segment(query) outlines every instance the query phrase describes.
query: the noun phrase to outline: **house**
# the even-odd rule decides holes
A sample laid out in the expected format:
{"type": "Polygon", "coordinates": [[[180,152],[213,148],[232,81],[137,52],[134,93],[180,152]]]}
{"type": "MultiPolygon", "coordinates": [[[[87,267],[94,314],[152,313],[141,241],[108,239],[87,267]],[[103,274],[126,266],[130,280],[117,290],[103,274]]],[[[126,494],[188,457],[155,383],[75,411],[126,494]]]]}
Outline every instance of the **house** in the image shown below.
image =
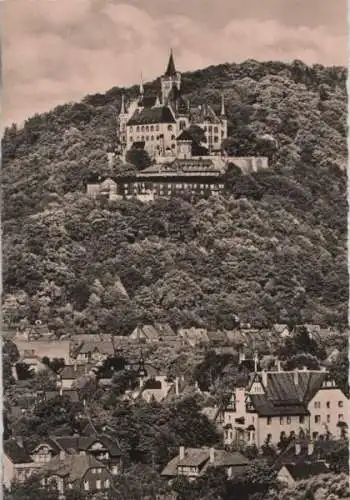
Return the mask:
{"type": "Polygon", "coordinates": [[[43,391],[38,391],[36,395],[37,401],[37,403],[50,401],[59,397],[63,397],[69,398],[69,400],[73,403],[78,403],[80,400],[78,391],[74,389],[67,389],[63,390],[61,387],[59,390],[43,391]]]}
{"type": "Polygon", "coordinates": [[[149,343],[158,342],[160,338],[160,334],[157,328],[153,325],[138,325],[133,332],[129,335],[130,340],[140,342],[144,342],[149,343]]]}
{"type": "Polygon", "coordinates": [[[23,440],[19,438],[12,438],[4,442],[3,467],[3,481],[5,486],[10,488],[12,482],[16,480],[20,482],[24,481],[59,453],[59,448],[51,438],[44,438],[40,440],[23,440]]]}
{"type": "Polygon", "coordinates": [[[63,367],[60,371],[57,376],[58,381],[57,382],[58,386],[64,390],[67,389],[74,389],[77,383],[81,379],[88,379],[95,376],[93,369],[94,369],[94,365],[81,365],[75,364],[73,365],[67,365],[63,367]]]}
{"type": "Polygon", "coordinates": [[[283,338],[291,336],[288,326],[289,325],[283,324],[274,324],[272,328],[272,333],[278,337],[281,338],[283,338]]]}
{"type": "Polygon", "coordinates": [[[183,339],[184,343],[191,347],[195,347],[203,344],[207,344],[209,341],[207,330],[202,328],[197,328],[193,327],[188,329],[179,329],[178,334],[183,339]]]}
{"type": "Polygon", "coordinates": [[[109,490],[112,485],[112,476],[106,465],[97,460],[92,455],[71,454],[67,454],[62,450],[59,455],[52,460],[41,469],[43,485],[55,482],[59,492],[62,496],[71,489],[77,489],[83,492],[91,492],[109,490]]]}
{"type": "Polygon", "coordinates": [[[95,362],[102,361],[110,357],[114,356],[115,352],[115,348],[112,342],[84,342],[80,347],[76,349],[75,353],[75,357],[77,362],[87,363],[91,363],[95,362]]]}
{"type": "Polygon", "coordinates": [[[10,488],[13,481],[25,481],[38,467],[33,461],[28,452],[14,440],[12,439],[3,442],[3,484],[8,488],[10,488]]]}
{"type": "Polygon", "coordinates": [[[51,359],[57,358],[60,359],[64,359],[65,363],[69,364],[71,360],[70,357],[70,340],[52,340],[48,339],[34,340],[27,340],[15,339],[13,340],[16,345],[19,352],[21,358],[25,361],[25,356],[34,356],[40,360],[44,357],[51,359]]]}
{"type": "Polygon", "coordinates": [[[116,475],[120,473],[122,465],[122,453],[116,437],[109,436],[105,433],[98,433],[96,429],[92,427],[90,435],[74,436],[60,436],[52,438],[54,442],[58,445],[61,450],[64,450],[67,455],[71,453],[75,454],[92,456],[92,457],[105,465],[111,471],[112,475],[116,475]]]}
{"type": "Polygon", "coordinates": [[[228,341],[228,339],[225,333],[225,332],[218,330],[214,331],[207,331],[207,336],[210,344],[214,346],[218,346],[226,344],[228,341]]]}
{"type": "Polygon", "coordinates": [[[251,374],[248,386],[244,387],[236,387],[225,407],[224,414],[224,442],[229,445],[237,441],[244,441],[259,447],[266,441],[276,444],[284,437],[310,433],[313,438],[324,435],[340,436],[342,431],[341,427],[347,413],[347,398],[324,370],[314,371],[305,369],[286,372],[279,369],[274,371],[256,371],[251,374]]]}
{"type": "Polygon", "coordinates": [[[289,487],[294,487],[298,481],[309,479],[310,477],[329,473],[329,469],[325,463],[320,461],[316,463],[308,463],[310,462],[295,464],[297,465],[291,464],[283,465],[277,474],[277,480],[289,487]]]}
{"type": "Polygon", "coordinates": [[[171,460],[162,471],[161,475],[171,480],[179,476],[185,476],[191,481],[205,474],[209,467],[220,468],[224,469],[229,477],[232,477],[243,472],[245,468],[249,465],[250,461],[244,457],[240,452],[228,452],[224,450],[217,450],[213,448],[187,448],[180,446],[178,455],[171,460]]]}
{"type": "Polygon", "coordinates": [[[327,462],[327,456],[329,452],[337,446],[337,442],[322,440],[315,441],[311,440],[293,440],[288,446],[285,451],[280,454],[273,465],[273,469],[277,471],[277,479],[289,487],[293,487],[297,481],[307,479],[312,476],[330,472],[329,466],[327,462]]]}

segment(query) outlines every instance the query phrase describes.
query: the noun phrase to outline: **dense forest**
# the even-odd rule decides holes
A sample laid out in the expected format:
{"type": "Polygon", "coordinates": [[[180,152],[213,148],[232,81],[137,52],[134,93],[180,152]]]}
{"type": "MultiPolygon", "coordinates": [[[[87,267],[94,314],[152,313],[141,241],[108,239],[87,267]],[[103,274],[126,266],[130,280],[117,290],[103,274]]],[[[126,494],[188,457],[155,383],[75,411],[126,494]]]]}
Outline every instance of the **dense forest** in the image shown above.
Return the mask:
{"type": "MultiPolygon", "coordinates": [[[[113,88],[104,94],[89,95],[80,102],[67,104],[28,119],[22,128],[13,125],[5,130],[2,143],[3,165],[3,318],[10,325],[33,323],[39,319],[59,334],[97,332],[127,334],[140,322],[169,321],[174,327],[205,326],[209,328],[233,328],[237,314],[242,321],[266,328],[276,322],[299,323],[303,322],[343,326],[347,320],[348,284],[346,249],[346,169],[346,70],[339,67],[307,66],[298,60],[291,63],[247,61],[241,64],[225,64],[182,75],[184,94],[193,104],[207,102],[219,110],[221,92],[225,97],[229,127],[228,152],[233,155],[261,154],[261,136],[272,135],[269,170],[249,175],[237,175],[228,183],[225,194],[216,199],[203,199],[193,204],[182,198],[163,199],[146,204],[136,201],[120,201],[110,204],[88,198],[85,193],[85,181],[90,173],[110,173],[105,149],[113,144],[122,95],[135,96],[138,88],[113,88]]],[[[145,92],[155,92],[159,81],[146,84],[145,92]]],[[[126,167],[117,162],[113,169],[117,172],[126,167]]]]}

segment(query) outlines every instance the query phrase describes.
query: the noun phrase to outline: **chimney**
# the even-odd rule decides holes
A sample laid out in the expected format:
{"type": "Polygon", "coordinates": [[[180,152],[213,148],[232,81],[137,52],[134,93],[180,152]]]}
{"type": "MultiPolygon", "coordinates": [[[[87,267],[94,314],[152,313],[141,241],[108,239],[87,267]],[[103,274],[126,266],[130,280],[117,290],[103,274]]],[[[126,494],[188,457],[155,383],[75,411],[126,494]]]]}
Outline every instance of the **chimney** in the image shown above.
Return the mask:
{"type": "Polygon", "coordinates": [[[301,451],[301,444],[298,440],[295,444],[295,453],[296,455],[300,455],[301,451]]]}
{"type": "Polygon", "coordinates": [[[215,460],[215,450],[212,446],[209,451],[209,458],[210,456],[209,460],[211,464],[214,464],[215,460]]]}
{"type": "Polygon", "coordinates": [[[177,376],[175,379],[175,392],[176,396],[179,396],[180,391],[179,390],[179,380],[177,376]]]}
{"type": "Polygon", "coordinates": [[[314,450],[314,443],[313,441],[309,441],[308,446],[308,454],[309,456],[313,454],[314,450]]]}
{"type": "Polygon", "coordinates": [[[66,451],[62,449],[61,451],[60,449],[59,458],[60,460],[64,460],[66,456],[65,452],[66,451]]]}
{"type": "Polygon", "coordinates": [[[239,364],[241,364],[245,359],[245,353],[241,351],[239,351],[239,364]]]}
{"type": "Polygon", "coordinates": [[[254,354],[254,371],[255,373],[258,371],[258,367],[259,361],[258,354],[256,351],[254,354]]]}
{"type": "Polygon", "coordinates": [[[293,374],[294,376],[294,383],[297,387],[298,386],[299,380],[299,378],[298,369],[295,369],[293,374]]]}
{"type": "Polygon", "coordinates": [[[179,449],[179,455],[180,461],[184,460],[185,456],[185,448],[184,446],[180,446],[179,449]]]}

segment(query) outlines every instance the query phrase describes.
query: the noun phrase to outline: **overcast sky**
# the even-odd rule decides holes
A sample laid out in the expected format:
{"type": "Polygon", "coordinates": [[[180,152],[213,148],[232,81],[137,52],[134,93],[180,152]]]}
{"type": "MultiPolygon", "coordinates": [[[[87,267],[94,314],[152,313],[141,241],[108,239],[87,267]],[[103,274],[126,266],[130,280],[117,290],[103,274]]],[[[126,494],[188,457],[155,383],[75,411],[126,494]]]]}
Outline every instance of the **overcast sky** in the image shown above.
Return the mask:
{"type": "Polygon", "coordinates": [[[130,85],[137,82],[142,71],[146,82],[164,72],[170,45],[174,49],[176,65],[181,72],[224,62],[237,62],[250,58],[261,60],[285,60],[300,59],[308,63],[319,62],[328,65],[347,65],[347,0],[130,0],[124,2],[117,0],[6,0],[0,4],[2,24],[2,57],[3,71],[2,124],[18,122],[35,113],[49,110],[56,105],[81,98],[88,93],[103,92],[116,85],[130,85]]]}

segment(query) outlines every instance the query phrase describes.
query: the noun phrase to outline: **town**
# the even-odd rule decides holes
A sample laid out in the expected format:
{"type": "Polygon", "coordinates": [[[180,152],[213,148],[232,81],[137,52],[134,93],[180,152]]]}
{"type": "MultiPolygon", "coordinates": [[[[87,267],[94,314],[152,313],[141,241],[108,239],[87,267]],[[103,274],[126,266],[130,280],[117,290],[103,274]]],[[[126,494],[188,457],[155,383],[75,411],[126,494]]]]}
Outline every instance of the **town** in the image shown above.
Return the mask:
{"type": "MultiPolygon", "coordinates": [[[[151,459],[151,470],[158,475],[166,491],[151,492],[147,498],[181,498],[176,491],[176,480],[181,477],[192,483],[213,468],[224,472],[229,481],[238,478],[258,460],[266,462],[276,481],[291,487],[301,480],[332,471],[346,470],[348,442],[348,393],[338,374],[342,351],[333,346],[346,339],[346,333],[314,325],[298,325],[291,329],[285,324],[276,324],[269,330],[263,331],[244,324],[231,331],[212,331],[196,328],[173,330],[169,324],[140,325],[128,336],[84,335],[58,339],[43,325],[38,323],[24,330],[7,328],[3,348],[5,367],[5,400],[4,483],[6,487],[41,476],[42,485],[56,483],[61,498],[68,498],[73,489],[82,493],[113,492],[113,480],[123,475],[137,455],[140,462],[149,465],[149,459],[135,450],[125,449],[125,432],[120,427],[123,421],[114,417],[120,407],[122,412],[151,412],[156,421],[162,411],[173,407],[175,428],[180,424],[176,419],[183,419],[184,432],[178,432],[174,442],[167,437],[164,422],[164,443],[170,447],[162,455],[151,459]],[[192,430],[187,425],[198,425],[198,435],[192,430]],[[188,415],[181,410],[181,405],[188,405],[188,415]],[[192,432],[192,439],[185,435],[192,432]]],[[[143,432],[149,432],[141,418],[138,424],[143,432]]],[[[131,428],[129,439],[138,439],[131,428]]],[[[161,450],[149,450],[157,455],[161,450]]]]}

